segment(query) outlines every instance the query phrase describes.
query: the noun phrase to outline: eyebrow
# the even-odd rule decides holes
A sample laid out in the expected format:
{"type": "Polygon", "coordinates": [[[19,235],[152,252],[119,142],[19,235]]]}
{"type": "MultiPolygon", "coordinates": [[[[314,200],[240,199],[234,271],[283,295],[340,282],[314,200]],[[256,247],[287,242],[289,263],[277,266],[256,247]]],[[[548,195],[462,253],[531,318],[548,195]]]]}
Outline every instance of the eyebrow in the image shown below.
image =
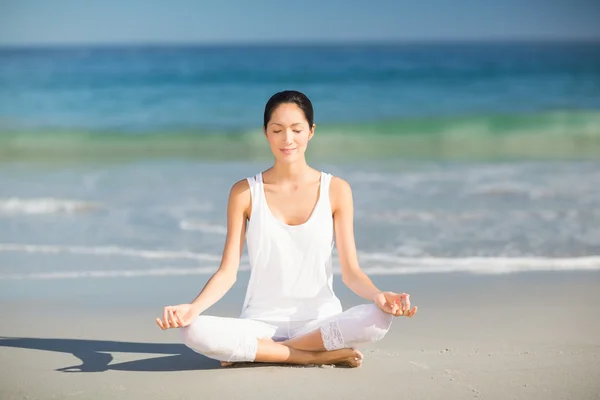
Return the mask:
{"type": "MultiPolygon", "coordinates": [[[[282,126],[284,125],[274,122],[269,123],[272,125],[277,125],[282,126]]],[[[293,124],[290,126],[301,125],[302,123],[302,122],[298,122],[293,124]]]]}

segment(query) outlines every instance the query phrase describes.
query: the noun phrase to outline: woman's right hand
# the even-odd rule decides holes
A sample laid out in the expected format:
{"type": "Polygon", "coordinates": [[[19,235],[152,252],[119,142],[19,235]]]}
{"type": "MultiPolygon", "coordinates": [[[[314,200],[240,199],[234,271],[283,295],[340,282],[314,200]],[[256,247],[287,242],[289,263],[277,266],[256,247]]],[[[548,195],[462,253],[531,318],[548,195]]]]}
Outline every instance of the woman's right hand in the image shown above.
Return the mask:
{"type": "Polygon", "coordinates": [[[164,308],[163,315],[163,320],[156,318],[156,322],[161,329],[165,330],[169,328],[177,328],[184,327],[190,325],[197,315],[197,313],[193,308],[192,304],[182,304],[175,306],[168,306],[164,308]]]}

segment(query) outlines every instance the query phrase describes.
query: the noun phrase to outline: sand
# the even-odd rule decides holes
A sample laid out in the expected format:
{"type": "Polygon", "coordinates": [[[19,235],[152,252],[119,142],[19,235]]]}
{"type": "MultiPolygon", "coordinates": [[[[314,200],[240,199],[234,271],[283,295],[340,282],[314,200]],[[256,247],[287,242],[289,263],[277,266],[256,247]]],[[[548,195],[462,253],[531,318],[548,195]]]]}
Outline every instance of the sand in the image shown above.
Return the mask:
{"type": "MultiPolygon", "coordinates": [[[[381,341],[364,350],[365,362],[359,369],[260,365],[222,369],[218,363],[191,352],[179,342],[177,330],[162,331],[153,323],[163,304],[182,302],[191,299],[206,280],[207,276],[156,278],[58,280],[50,281],[0,281],[0,399],[369,399],[374,398],[429,399],[600,399],[600,272],[557,273],[526,273],[498,276],[477,276],[465,274],[429,274],[373,277],[381,289],[409,292],[420,312],[413,319],[397,318],[389,334],[381,341]]],[[[245,280],[243,276],[226,297],[206,313],[233,316],[239,312],[245,280]]],[[[336,289],[346,307],[363,302],[336,281],[336,289]]]]}

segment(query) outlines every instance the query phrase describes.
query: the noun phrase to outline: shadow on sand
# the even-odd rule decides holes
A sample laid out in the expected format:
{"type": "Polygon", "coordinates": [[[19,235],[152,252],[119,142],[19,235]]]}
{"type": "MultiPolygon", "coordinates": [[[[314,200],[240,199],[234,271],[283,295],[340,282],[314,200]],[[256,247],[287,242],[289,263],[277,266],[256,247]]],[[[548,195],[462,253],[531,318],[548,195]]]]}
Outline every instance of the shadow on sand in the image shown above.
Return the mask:
{"type": "Polygon", "coordinates": [[[70,339],[36,338],[0,337],[0,347],[8,347],[28,349],[52,351],[72,354],[81,360],[81,365],[76,365],[60,368],[55,371],[68,372],[101,372],[109,370],[157,372],[195,370],[203,370],[221,368],[219,362],[208,358],[196,353],[182,344],[156,343],[144,343],[92,340],[70,339]],[[162,354],[166,356],[149,358],[115,364],[110,364],[113,359],[112,352],[151,354],[162,354]]]}

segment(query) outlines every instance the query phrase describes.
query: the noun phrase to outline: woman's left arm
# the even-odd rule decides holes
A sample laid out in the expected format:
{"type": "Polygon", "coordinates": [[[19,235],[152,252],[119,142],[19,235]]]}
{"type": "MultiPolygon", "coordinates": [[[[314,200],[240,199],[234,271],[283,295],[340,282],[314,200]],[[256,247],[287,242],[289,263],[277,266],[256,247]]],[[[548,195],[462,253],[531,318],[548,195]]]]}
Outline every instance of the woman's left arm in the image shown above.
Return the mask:
{"type": "Polygon", "coordinates": [[[410,308],[410,296],[405,293],[384,292],[378,289],[364,271],[360,268],[356,248],[354,232],[354,209],[352,192],[349,184],[341,178],[333,177],[330,186],[330,197],[334,222],[335,236],[340,264],[342,272],[342,280],[347,287],[361,297],[374,302],[380,308],[384,311],[397,316],[403,315],[411,317],[417,312],[417,307],[410,308]]]}

